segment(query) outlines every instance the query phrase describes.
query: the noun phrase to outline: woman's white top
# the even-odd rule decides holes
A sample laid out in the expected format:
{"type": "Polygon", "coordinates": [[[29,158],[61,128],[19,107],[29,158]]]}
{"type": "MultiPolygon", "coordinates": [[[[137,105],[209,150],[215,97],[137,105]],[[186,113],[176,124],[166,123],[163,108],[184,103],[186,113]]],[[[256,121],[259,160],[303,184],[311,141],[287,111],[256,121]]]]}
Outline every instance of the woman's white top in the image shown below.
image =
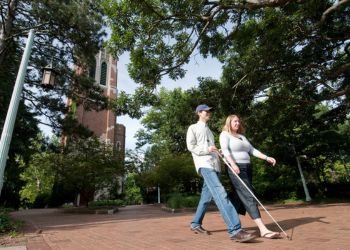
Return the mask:
{"type": "Polygon", "coordinates": [[[260,151],[254,148],[247,139],[244,135],[238,134],[237,133],[238,137],[236,137],[225,131],[222,131],[219,138],[220,140],[220,146],[224,156],[228,156],[230,155],[236,163],[250,163],[250,155],[257,157],[260,152],[260,151]]]}

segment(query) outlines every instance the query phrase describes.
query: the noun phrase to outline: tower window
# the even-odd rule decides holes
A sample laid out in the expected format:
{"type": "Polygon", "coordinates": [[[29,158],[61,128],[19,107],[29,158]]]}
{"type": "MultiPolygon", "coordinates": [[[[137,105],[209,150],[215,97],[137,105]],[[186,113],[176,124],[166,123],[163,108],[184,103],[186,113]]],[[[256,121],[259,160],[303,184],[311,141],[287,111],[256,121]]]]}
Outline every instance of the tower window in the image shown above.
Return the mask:
{"type": "Polygon", "coordinates": [[[102,62],[101,67],[100,83],[100,85],[106,86],[107,72],[107,66],[106,62],[102,62]]]}
{"type": "Polygon", "coordinates": [[[96,61],[94,59],[89,68],[89,77],[94,78],[95,78],[96,65],[96,61]]]}

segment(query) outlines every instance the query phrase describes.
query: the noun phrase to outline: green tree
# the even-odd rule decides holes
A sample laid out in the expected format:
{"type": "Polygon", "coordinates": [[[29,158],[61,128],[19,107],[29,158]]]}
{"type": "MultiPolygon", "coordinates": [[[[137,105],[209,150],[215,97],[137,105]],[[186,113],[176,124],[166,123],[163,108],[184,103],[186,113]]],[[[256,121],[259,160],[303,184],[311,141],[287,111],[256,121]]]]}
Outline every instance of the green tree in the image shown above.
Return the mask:
{"type": "Polygon", "coordinates": [[[19,203],[19,191],[24,183],[18,178],[24,169],[19,167],[15,160],[16,154],[21,156],[26,164],[33,152],[28,149],[30,140],[35,138],[39,131],[38,124],[42,123],[52,127],[53,131],[58,135],[63,129],[67,133],[78,133],[84,130],[69,116],[63,117],[67,112],[66,99],[71,97],[77,104],[84,105],[87,109],[92,108],[98,110],[107,106],[107,100],[101,95],[102,90],[95,86],[92,78],[88,77],[88,71],[93,63],[94,56],[101,46],[104,33],[103,28],[103,15],[100,7],[101,1],[80,0],[56,1],[0,0],[0,131],[3,126],[13,88],[29,29],[35,29],[35,36],[22,96],[23,100],[20,104],[6,168],[4,188],[1,197],[1,203],[17,207],[19,203]],[[46,88],[40,85],[42,74],[41,69],[52,62],[58,75],[55,88],[46,88]],[[40,120],[39,117],[46,117],[40,120]]]}
{"type": "MultiPolygon", "coordinates": [[[[4,176],[4,183],[1,194],[0,201],[1,205],[17,208],[20,204],[19,192],[23,184],[19,177],[22,170],[16,161],[16,155],[21,155],[24,161],[28,161],[31,154],[36,152],[30,147],[31,142],[36,136],[39,133],[38,122],[35,118],[33,112],[21,102],[18,109],[17,118],[15,125],[10,148],[6,165],[6,170],[4,176]]],[[[0,65],[0,133],[2,130],[5,120],[13,86],[15,79],[15,70],[17,70],[18,65],[15,63],[19,60],[16,58],[6,58],[3,65],[0,65]]],[[[9,46],[8,50],[13,51],[13,47],[9,46]]]]}
{"type": "Polygon", "coordinates": [[[118,185],[118,177],[122,176],[124,172],[121,156],[117,150],[111,145],[99,142],[98,139],[92,137],[85,139],[75,139],[70,141],[68,145],[64,147],[63,152],[54,155],[54,160],[52,164],[53,170],[56,176],[55,181],[66,188],[71,190],[76,194],[80,193],[84,199],[90,201],[93,197],[94,191],[105,189],[109,190],[118,185]]]}
{"type": "Polygon", "coordinates": [[[151,105],[149,112],[142,121],[146,128],[138,133],[140,145],[148,143],[155,145],[166,152],[173,152],[184,149],[184,136],[186,129],[192,120],[188,118],[188,112],[200,103],[208,103],[216,108],[211,125],[216,135],[220,131],[226,116],[231,113],[237,113],[241,115],[247,128],[247,136],[255,147],[276,157],[281,167],[273,170],[257,163],[257,172],[260,185],[267,191],[272,187],[276,197],[289,197],[288,188],[295,188],[292,192],[301,187],[296,167],[295,156],[306,154],[309,158],[303,162],[307,179],[318,186],[327,184],[327,172],[342,152],[348,152],[348,142],[341,127],[348,123],[349,111],[349,70],[350,54],[349,49],[350,9],[348,0],[338,1],[327,0],[297,1],[164,1],[104,0],[104,6],[112,32],[108,47],[118,55],[129,50],[131,59],[129,70],[130,76],[141,86],[134,95],[121,94],[124,98],[115,103],[114,109],[119,113],[139,117],[143,115],[141,107],[151,105]],[[186,73],[183,69],[194,51],[198,51],[203,57],[214,57],[223,63],[223,72],[221,80],[199,79],[199,87],[185,92],[155,93],[154,89],[159,84],[162,77],[167,74],[173,80],[183,77],[186,73]],[[322,104],[328,107],[320,112],[322,104]],[[294,145],[296,152],[290,146],[294,145]]]}
{"type": "MultiPolygon", "coordinates": [[[[21,156],[16,157],[20,167],[24,169],[22,173],[20,174],[20,178],[25,184],[19,192],[22,205],[32,205],[36,201],[38,197],[47,197],[46,202],[48,202],[48,198],[51,196],[55,176],[52,171],[53,151],[43,145],[43,138],[41,134],[37,138],[37,140],[32,140],[30,147],[35,149],[36,153],[32,154],[29,163],[27,165],[21,156]]],[[[55,149],[58,145],[58,140],[53,138],[51,141],[55,149]]]]}
{"type": "Polygon", "coordinates": [[[165,155],[171,153],[175,154],[187,152],[186,141],[186,135],[189,124],[197,122],[198,118],[194,110],[199,103],[206,103],[211,106],[215,107],[215,111],[209,125],[216,134],[220,132],[223,125],[224,116],[229,112],[230,107],[226,105],[230,100],[225,94],[226,88],[221,82],[208,78],[199,78],[199,87],[186,90],[179,88],[169,91],[164,88],[160,89],[157,95],[157,103],[148,109],[141,122],[144,128],[139,130],[136,135],[138,140],[137,145],[139,147],[149,144],[157,147],[157,152],[161,152],[165,155]]]}
{"type": "Polygon", "coordinates": [[[166,155],[162,155],[158,160],[153,168],[143,172],[137,176],[135,176],[135,183],[141,190],[144,202],[157,202],[157,189],[160,188],[161,198],[164,201],[170,193],[176,192],[180,192],[188,194],[192,194],[197,192],[200,190],[202,182],[200,176],[196,173],[192,158],[190,154],[177,154],[175,155],[170,154],[166,155]]]}
{"type": "MultiPolygon", "coordinates": [[[[346,0],[337,2],[329,0],[315,1],[287,1],[283,0],[273,1],[269,0],[261,1],[166,1],[104,0],[104,8],[113,33],[108,46],[118,55],[125,51],[130,51],[131,61],[129,68],[130,75],[136,82],[140,83],[143,94],[152,95],[152,89],[159,83],[162,76],[168,74],[170,78],[175,80],[184,76],[185,72],[181,66],[187,63],[194,50],[198,50],[203,57],[214,56],[224,63],[223,81],[233,89],[227,93],[233,99],[238,96],[238,105],[246,106],[257,96],[265,95],[270,88],[291,87],[304,95],[294,97],[299,103],[299,110],[306,102],[317,103],[328,100],[341,101],[334,107],[338,112],[338,117],[345,118],[348,91],[349,46],[348,39],[350,9],[346,0]]],[[[128,96],[122,93],[124,98],[118,102],[118,112],[124,111],[122,103],[130,106],[141,105],[152,99],[147,97],[139,100],[140,95],[128,96]]],[[[133,115],[135,109],[130,109],[129,113],[133,115]]]]}
{"type": "MultiPolygon", "coordinates": [[[[329,180],[326,176],[333,170],[332,165],[340,158],[340,150],[345,156],[348,146],[346,123],[342,124],[337,120],[330,122],[325,122],[324,115],[327,115],[330,108],[325,106],[310,105],[301,111],[295,111],[295,102],[276,102],[275,98],[265,99],[253,101],[244,109],[237,106],[235,110],[242,112],[244,125],[247,129],[247,136],[255,147],[277,158],[278,162],[278,168],[269,168],[264,162],[254,161],[255,185],[258,194],[265,199],[276,199],[289,198],[296,195],[303,197],[302,186],[296,164],[296,156],[305,154],[308,158],[302,162],[305,174],[310,184],[318,189],[314,192],[322,193],[329,180]],[[292,143],[296,149],[296,153],[292,149],[292,143]]],[[[178,157],[178,153],[187,152],[185,141],[186,131],[189,125],[194,122],[196,118],[191,105],[205,99],[206,103],[213,104],[216,108],[210,125],[217,137],[220,132],[226,116],[230,111],[228,104],[231,100],[223,93],[230,90],[223,83],[202,78],[198,88],[185,91],[178,89],[167,91],[162,88],[158,95],[159,105],[155,105],[150,108],[142,121],[145,128],[137,133],[140,145],[149,144],[158,155],[155,167],[169,154],[178,157]]],[[[286,89],[275,90],[276,95],[295,95],[293,91],[286,89]]],[[[157,167],[153,168],[154,174],[147,173],[143,176],[148,182],[156,178],[157,167]]],[[[344,165],[341,172],[345,173],[347,165],[344,165]]],[[[155,180],[148,185],[156,185],[155,180]]]]}
{"type": "Polygon", "coordinates": [[[21,190],[21,198],[26,204],[31,205],[41,196],[47,196],[48,198],[46,202],[56,206],[60,205],[64,202],[72,202],[75,195],[79,194],[83,195],[82,200],[88,201],[92,199],[95,191],[102,190],[112,190],[118,183],[118,178],[123,175],[124,171],[123,165],[119,153],[114,149],[112,145],[107,145],[98,141],[95,137],[86,139],[72,139],[68,145],[63,147],[59,151],[53,150],[46,150],[33,155],[28,165],[21,176],[22,180],[26,181],[26,185],[21,190]],[[60,196],[57,192],[70,192],[70,196],[65,199],[60,196]],[[55,190],[59,187],[60,191],[55,190]],[[49,199],[51,194],[51,200],[49,199]]]}
{"type": "Polygon", "coordinates": [[[198,190],[198,183],[200,183],[200,176],[196,172],[191,155],[189,154],[182,154],[175,157],[171,155],[163,158],[158,164],[157,168],[155,170],[155,182],[157,182],[163,191],[162,192],[167,194],[173,192],[196,193],[198,190]]]}
{"type": "Polygon", "coordinates": [[[158,147],[149,147],[144,150],[140,148],[136,148],[135,150],[127,150],[125,164],[125,170],[129,173],[134,173],[139,174],[139,175],[152,169],[158,161],[161,156],[161,152],[158,150],[158,147]]]}
{"type": "Polygon", "coordinates": [[[128,204],[139,204],[143,202],[141,191],[140,187],[136,184],[136,173],[128,173],[125,180],[124,187],[125,199],[128,204]]]}
{"type": "MultiPolygon", "coordinates": [[[[157,96],[158,102],[157,104],[152,106],[142,120],[141,123],[144,127],[144,129],[138,131],[136,135],[138,139],[137,145],[141,147],[146,144],[157,145],[159,151],[161,149],[163,154],[182,152],[186,149],[185,139],[187,127],[193,120],[194,122],[195,115],[190,103],[191,95],[185,92],[180,89],[176,89],[172,91],[168,91],[162,88],[157,96]]],[[[193,103],[195,100],[191,99],[193,103]]]]}
{"type": "MultiPolygon", "coordinates": [[[[57,132],[61,131],[64,122],[62,114],[67,112],[66,101],[67,97],[74,99],[77,103],[92,108],[98,109],[106,106],[105,99],[101,97],[102,90],[95,86],[88,73],[93,62],[95,55],[100,47],[104,33],[102,14],[99,1],[83,1],[79,0],[63,1],[22,1],[13,0],[9,1],[1,1],[2,10],[0,31],[0,65],[5,73],[4,77],[16,75],[17,67],[8,69],[5,60],[9,59],[14,60],[18,64],[22,53],[21,48],[27,35],[27,31],[32,28],[37,30],[31,55],[30,65],[25,82],[24,95],[25,103],[35,115],[46,116],[49,125],[57,132]],[[52,62],[58,76],[55,88],[51,89],[40,86],[41,74],[40,70],[52,62]]],[[[13,85],[12,78],[9,84],[13,85]]]]}

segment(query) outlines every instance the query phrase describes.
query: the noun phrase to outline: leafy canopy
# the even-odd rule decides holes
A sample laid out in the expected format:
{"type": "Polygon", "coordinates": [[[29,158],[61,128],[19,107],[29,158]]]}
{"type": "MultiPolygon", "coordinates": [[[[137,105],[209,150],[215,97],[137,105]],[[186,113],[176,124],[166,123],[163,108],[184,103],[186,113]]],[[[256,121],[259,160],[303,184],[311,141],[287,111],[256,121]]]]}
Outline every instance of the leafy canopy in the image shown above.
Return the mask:
{"type": "MultiPolygon", "coordinates": [[[[239,100],[246,104],[259,95],[265,95],[269,89],[289,88],[294,92],[293,96],[287,97],[302,104],[317,103],[324,101],[333,101],[340,119],[344,119],[348,107],[349,83],[349,49],[350,13],[349,2],[345,0],[336,2],[329,0],[315,1],[256,0],[236,1],[202,1],[196,0],[190,1],[118,0],[104,0],[104,7],[112,33],[111,38],[108,44],[110,49],[119,55],[125,51],[130,51],[131,61],[129,68],[130,75],[140,86],[144,94],[141,99],[139,93],[132,96],[122,93],[124,106],[119,101],[116,111],[135,115],[134,107],[141,107],[149,102],[152,91],[160,82],[162,75],[168,74],[170,78],[175,80],[184,76],[185,72],[181,66],[187,63],[195,50],[205,57],[210,56],[216,57],[224,64],[223,81],[234,90],[240,90],[239,100]],[[118,107],[131,107],[130,111],[118,107]]],[[[230,96],[234,99],[236,92],[231,90],[230,96]]]]}

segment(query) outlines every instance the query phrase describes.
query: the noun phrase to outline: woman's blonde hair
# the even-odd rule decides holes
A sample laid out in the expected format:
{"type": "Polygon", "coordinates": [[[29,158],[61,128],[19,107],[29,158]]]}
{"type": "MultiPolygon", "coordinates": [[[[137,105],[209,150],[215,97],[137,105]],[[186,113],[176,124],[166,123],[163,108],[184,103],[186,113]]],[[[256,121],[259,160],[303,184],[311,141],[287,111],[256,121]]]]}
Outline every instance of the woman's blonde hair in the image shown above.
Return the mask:
{"type": "Polygon", "coordinates": [[[231,134],[232,132],[231,126],[231,122],[234,118],[238,118],[240,122],[240,123],[237,133],[242,134],[246,133],[245,132],[245,128],[243,127],[241,119],[239,115],[233,114],[231,115],[229,115],[226,119],[224,127],[223,126],[222,131],[225,131],[231,134]]]}

